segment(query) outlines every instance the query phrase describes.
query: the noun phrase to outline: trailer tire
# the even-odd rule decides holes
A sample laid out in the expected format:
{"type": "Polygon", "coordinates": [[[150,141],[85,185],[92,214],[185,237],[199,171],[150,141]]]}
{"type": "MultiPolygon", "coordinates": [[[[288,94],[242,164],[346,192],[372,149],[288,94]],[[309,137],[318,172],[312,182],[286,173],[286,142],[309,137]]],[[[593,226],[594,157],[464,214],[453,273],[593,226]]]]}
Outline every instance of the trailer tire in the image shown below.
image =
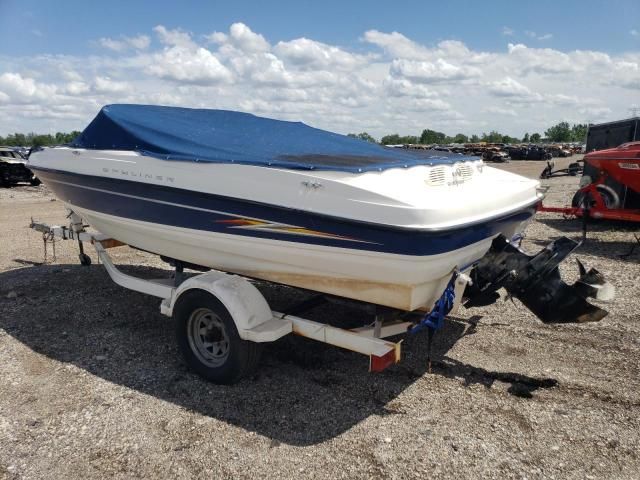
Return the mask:
{"type": "Polygon", "coordinates": [[[233,384],[252,372],[258,365],[262,348],[261,344],[241,339],[232,316],[222,302],[204,290],[195,289],[183,293],[177,301],[173,312],[175,323],[177,343],[184,359],[189,368],[207,380],[220,384],[233,384]]]}
{"type": "MultiPolygon", "coordinates": [[[[602,196],[605,206],[609,209],[616,209],[620,207],[620,198],[613,188],[606,185],[601,184],[596,186],[598,193],[602,196]]],[[[585,195],[584,191],[578,190],[574,195],[572,202],[572,207],[579,208],[583,206],[585,195]]],[[[595,202],[592,198],[590,208],[595,206],[595,202]]]]}

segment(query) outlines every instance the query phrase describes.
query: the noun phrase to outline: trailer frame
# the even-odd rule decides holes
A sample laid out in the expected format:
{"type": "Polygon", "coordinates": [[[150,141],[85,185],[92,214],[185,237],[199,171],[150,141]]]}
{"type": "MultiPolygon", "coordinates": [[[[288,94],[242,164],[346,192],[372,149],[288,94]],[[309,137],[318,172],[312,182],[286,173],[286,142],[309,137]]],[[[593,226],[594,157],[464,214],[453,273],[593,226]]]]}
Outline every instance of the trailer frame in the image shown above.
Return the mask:
{"type": "MultiPolygon", "coordinates": [[[[80,248],[80,260],[83,265],[90,265],[91,261],[82,248],[83,243],[91,244],[112,281],[125,288],[160,298],[160,313],[173,318],[176,305],[187,292],[205,291],[221,302],[230,313],[240,338],[245,341],[259,343],[273,342],[286,335],[293,334],[369,356],[369,372],[379,372],[400,361],[402,340],[394,342],[384,339],[405,333],[417,323],[386,314],[376,314],[374,322],[369,325],[349,330],[310,320],[298,316],[272,310],[264,297],[248,278],[237,275],[213,270],[187,277],[182,274],[183,265],[176,261],[174,278],[144,279],[123,272],[114,263],[108,249],[126,245],[99,232],[87,232],[80,216],[70,212],[71,223],[69,227],[31,221],[30,228],[42,233],[45,244],[56,239],[77,241],[80,248]]],[[[461,282],[457,289],[465,289],[461,282]]]]}

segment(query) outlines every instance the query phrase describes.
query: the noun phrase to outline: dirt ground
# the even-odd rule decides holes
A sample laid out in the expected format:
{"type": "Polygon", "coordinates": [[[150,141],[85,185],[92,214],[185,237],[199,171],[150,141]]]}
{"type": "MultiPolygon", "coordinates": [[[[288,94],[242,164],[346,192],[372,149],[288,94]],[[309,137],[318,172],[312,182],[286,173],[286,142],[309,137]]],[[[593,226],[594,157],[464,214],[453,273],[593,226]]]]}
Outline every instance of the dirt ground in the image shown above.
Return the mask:
{"type": "MultiPolygon", "coordinates": [[[[513,478],[640,478],[640,246],[629,256],[638,227],[604,222],[592,225],[587,242],[577,255],[587,266],[599,269],[617,288],[617,301],[605,306],[611,314],[598,324],[555,326],[543,325],[517,301],[503,300],[489,307],[459,311],[436,336],[436,359],[432,374],[426,372],[426,333],[406,337],[402,363],[379,374],[368,374],[366,357],[292,336],[267,346],[256,376],[233,386],[215,386],[187,371],[176,350],[171,320],[161,315],[157,299],[116,287],[101,266],[81,267],[73,242],[57,243],[55,261],[44,262],[41,235],[27,228],[31,216],[50,223],[65,223],[65,208],[43,187],[22,186],[0,191],[0,479],[85,478],[513,478]]],[[[552,214],[539,214],[527,231],[524,247],[533,251],[560,235],[580,237],[580,222],[552,214]]],[[[166,274],[167,266],[151,255],[123,247],[114,250],[115,261],[128,271],[148,275],[166,274]]],[[[577,187],[577,177],[550,179],[548,203],[566,205],[577,187]]],[[[316,309],[309,317],[342,321],[366,321],[362,312],[334,304],[316,309]]],[[[294,302],[294,292],[287,288],[260,284],[260,288],[277,309],[294,302]]],[[[513,162],[500,167],[537,178],[545,162],[513,162]]],[[[576,263],[571,259],[561,267],[565,278],[576,279],[576,263]]]]}

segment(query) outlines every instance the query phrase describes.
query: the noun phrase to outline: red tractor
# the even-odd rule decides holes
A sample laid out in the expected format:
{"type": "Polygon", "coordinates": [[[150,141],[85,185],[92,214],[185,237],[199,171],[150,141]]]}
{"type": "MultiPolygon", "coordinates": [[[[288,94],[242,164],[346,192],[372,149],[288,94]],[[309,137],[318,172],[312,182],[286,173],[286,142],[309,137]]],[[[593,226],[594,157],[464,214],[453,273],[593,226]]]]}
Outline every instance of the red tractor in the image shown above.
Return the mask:
{"type": "Polygon", "coordinates": [[[563,213],[567,215],[584,216],[601,219],[610,219],[640,222],[640,141],[626,143],[614,148],[592,152],[584,156],[584,170],[579,189],[573,197],[572,206],[564,208],[540,206],[539,211],[563,213]]]}

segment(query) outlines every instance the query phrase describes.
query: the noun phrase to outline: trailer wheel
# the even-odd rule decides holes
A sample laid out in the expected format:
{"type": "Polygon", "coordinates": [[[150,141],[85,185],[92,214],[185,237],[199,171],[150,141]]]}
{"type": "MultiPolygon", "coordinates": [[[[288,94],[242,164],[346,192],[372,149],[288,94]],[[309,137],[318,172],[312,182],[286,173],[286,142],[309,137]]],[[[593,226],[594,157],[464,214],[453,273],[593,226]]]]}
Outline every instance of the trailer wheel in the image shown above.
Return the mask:
{"type": "Polygon", "coordinates": [[[35,176],[31,178],[29,182],[31,186],[38,186],[41,184],[41,180],[35,176]]]}
{"type": "Polygon", "coordinates": [[[179,298],[174,309],[177,342],[184,359],[188,366],[195,372],[206,379],[218,384],[231,384],[237,382],[256,368],[260,357],[261,344],[244,340],[240,338],[232,317],[224,305],[211,294],[202,290],[194,290],[185,293],[179,298]]]}

